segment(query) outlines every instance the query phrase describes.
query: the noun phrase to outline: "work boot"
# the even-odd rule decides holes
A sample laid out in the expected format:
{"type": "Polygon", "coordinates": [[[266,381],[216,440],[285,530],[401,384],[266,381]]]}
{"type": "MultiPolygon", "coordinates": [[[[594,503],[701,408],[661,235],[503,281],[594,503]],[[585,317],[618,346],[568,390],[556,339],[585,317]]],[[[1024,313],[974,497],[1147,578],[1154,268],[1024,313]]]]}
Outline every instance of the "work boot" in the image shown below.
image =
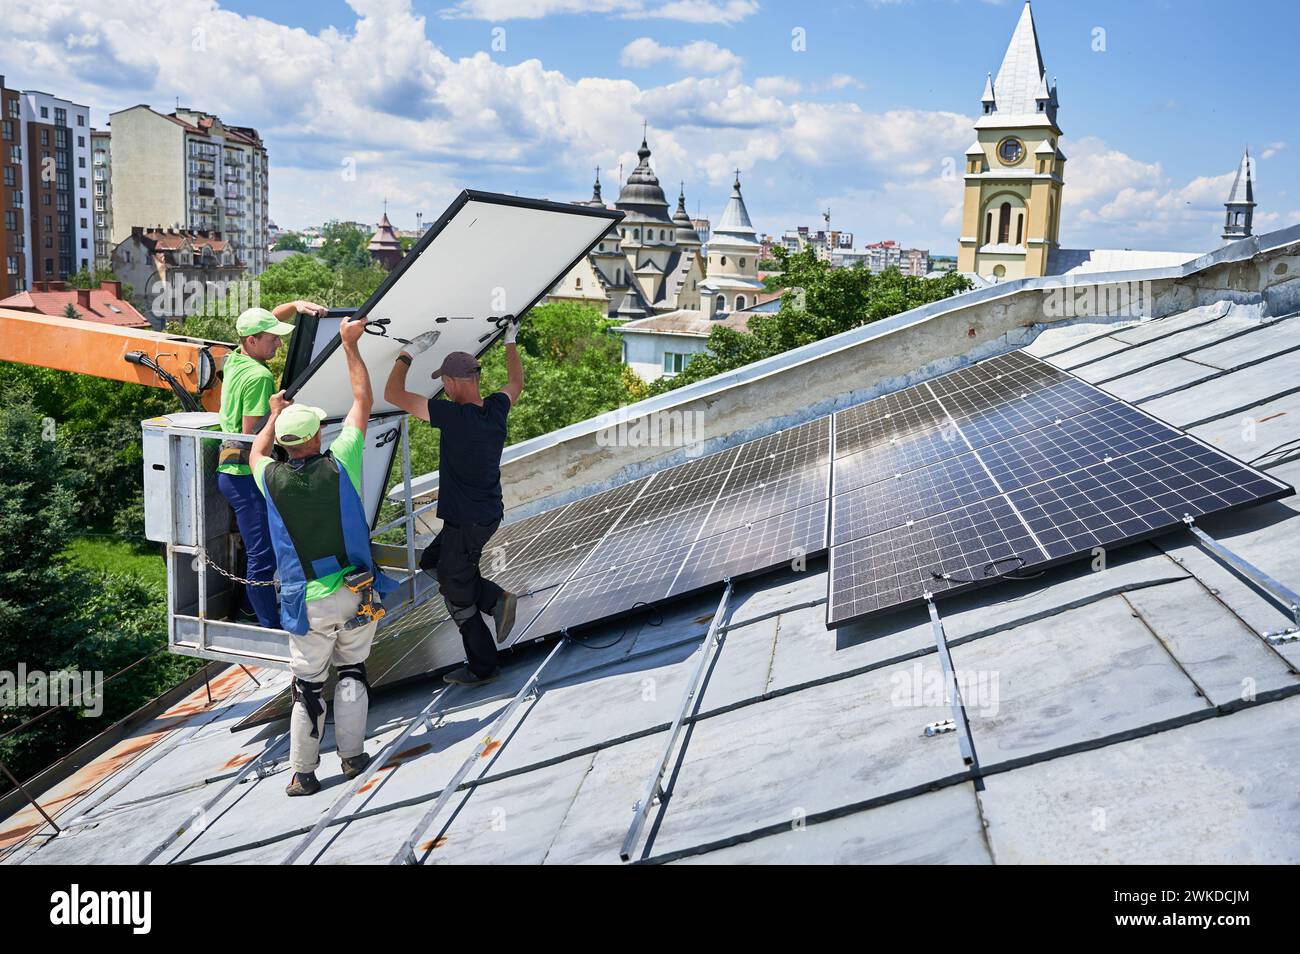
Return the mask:
{"type": "Polygon", "coordinates": [[[492,611],[492,615],[495,625],[495,639],[498,645],[503,645],[514,625],[518,599],[515,594],[503,591],[492,611]]]}
{"type": "Polygon", "coordinates": [[[478,676],[467,666],[462,666],[442,676],[445,683],[454,685],[473,686],[485,685],[496,680],[500,672],[499,667],[487,676],[478,676]]]}
{"type": "Polygon", "coordinates": [[[355,778],[363,772],[371,762],[372,758],[369,754],[364,751],[358,755],[351,757],[341,757],[342,772],[346,780],[351,780],[355,778]]]}
{"type": "Polygon", "coordinates": [[[312,795],[320,791],[321,786],[313,771],[306,773],[294,773],[289,784],[286,788],[287,795],[291,797],[312,795]]]}

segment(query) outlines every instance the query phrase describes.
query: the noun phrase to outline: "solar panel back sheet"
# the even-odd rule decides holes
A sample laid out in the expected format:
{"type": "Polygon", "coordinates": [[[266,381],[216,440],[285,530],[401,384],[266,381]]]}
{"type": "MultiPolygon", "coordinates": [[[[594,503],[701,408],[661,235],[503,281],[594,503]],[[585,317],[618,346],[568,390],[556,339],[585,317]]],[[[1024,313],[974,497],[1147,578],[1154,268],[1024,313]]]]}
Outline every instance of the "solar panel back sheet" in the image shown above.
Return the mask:
{"type": "Polygon", "coordinates": [[[1290,495],[1294,489],[1048,363],[1017,350],[836,414],[828,610],[827,623],[831,627],[918,603],[929,593],[937,598],[1145,539],[1182,526],[1184,515],[1198,517],[1290,495]]]}
{"type": "MultiPolygon", "coordinates": [[[[408,389],[431,398],[443,389],[440,381],[430,376],[452,350],[481,355],[502,333],[506,316],[523,316],[622,216],[622,212],[466,190],[460,195],[401,261],[357,313],[372,321],[375,333],[364,336],[358,348],[371,374],[375,415],[399,412],[382,397],[382,384],[405,340],[432,329],[441,332],[435,347],[415,358],[408,379],[408,389]]],[[[345,417],[352,400],[335,320],[318,323],[310,365],[287,388],[294,401],[324,408],[332,420],[345,417]]]]}

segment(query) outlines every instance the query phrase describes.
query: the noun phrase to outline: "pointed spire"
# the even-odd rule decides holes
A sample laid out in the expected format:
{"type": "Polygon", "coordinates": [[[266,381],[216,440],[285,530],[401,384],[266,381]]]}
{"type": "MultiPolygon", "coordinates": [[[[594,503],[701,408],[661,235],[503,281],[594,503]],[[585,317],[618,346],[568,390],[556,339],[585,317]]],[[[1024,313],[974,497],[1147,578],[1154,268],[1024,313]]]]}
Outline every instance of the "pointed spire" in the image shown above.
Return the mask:
{"type": "Polygon", "coordinates": [[[699,248],[701,240],[686,209],[683,180],[680,187],[677,208],[672,217],[675,229],[674,242],[679,246],[687,248],[699,248]]]}
{"type": "Polygon", "coordinates": [[[599,165],[595,169],[595,180],[593,188],[592,204],[598,204],[603,206],[603,200],[601,194],[601,185],[599,177],[599,165]]]}
{"type": "Polygon", "coordinates": [[[1225,223],[1222,237],[1225,242],[1231,242],[1252,236],[1253,210],[1256,204],[1253,197],[1253,163],[1247,147],[1238,167],[1228,199],[1225,203],[1225,223]]]}
{"type": "Polygon", "coordinates": [[[740,170],[736,169],[732,192],[728,202],[717,225],[713,230],[711,240],[717,243],[757,243],[756,233],[749,216],[741,193],[740,170]]]}
{"type": "Polygon", "coordinates": [[[1253,164],[1247,147],[1239,164],[1229,196],[1226,204],[1254,203],[1253,194],[1253,164]]]}
{"type": "Polygon", "coordinates": [[[1041,111],[1050,113],[1054,110],[1050,100],[1044,100],[1044,109],[1039,108],[1039,94],[1045,91],[1045,72],[1030,3],[1026,1],[992,87],[997,90],[997,112],[1006,115],[1034,114],[1041,111]]]}
{"type": "Polygon", "coordinates": [[[993,84],[992,73],[986,74],[986,83],[983,94],[981,98],[981,103],[985,105],[985,112],[991,112],[995,106],[996,101],[993,84]]]}

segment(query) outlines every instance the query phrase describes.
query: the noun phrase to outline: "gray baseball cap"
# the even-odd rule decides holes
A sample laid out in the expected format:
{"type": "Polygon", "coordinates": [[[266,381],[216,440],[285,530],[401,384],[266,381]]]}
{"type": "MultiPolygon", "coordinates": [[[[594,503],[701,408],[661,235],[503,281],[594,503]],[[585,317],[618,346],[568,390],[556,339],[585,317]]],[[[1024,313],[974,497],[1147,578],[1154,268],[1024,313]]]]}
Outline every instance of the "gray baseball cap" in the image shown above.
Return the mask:
{"type": "Polygon", "coordinates": [[[476,375],[480,372],[480,365],[476,358],[466,352],[456,351],[448,354],[439,368],[432,373],[433,378],[443,377],[466,378],[476,375]]]}

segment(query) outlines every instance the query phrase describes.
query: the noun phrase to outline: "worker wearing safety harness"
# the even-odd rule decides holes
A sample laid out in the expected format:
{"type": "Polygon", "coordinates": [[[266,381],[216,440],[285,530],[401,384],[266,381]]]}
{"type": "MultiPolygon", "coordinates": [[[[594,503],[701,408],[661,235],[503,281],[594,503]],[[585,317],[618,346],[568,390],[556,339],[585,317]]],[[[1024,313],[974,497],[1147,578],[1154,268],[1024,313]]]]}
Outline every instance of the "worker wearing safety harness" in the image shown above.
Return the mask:
{"type": "Polygon", "coordinates": [[[450,352],[432,377],[441,378],[447,400],[426,398],[406,390],[406,378],[413,358],[432,347],[440,332],[432,331],[417,336],[398,356],[385,388],[385,400],[438,427],[441,435],[437,515],[443,522],[442,530],[422,555],[419,566],[436,577],[446,605],[461,634],[468,663],[443,677],[451,684],[480,685],[498,677],[497,649],[482,616],[492,616],[497,644],[504,643],[513,627],[517,597],[480,574],[481,553],[504,517],[499,465],[506,437],[506,417],[523,390],[523,368],[516,344],[518,319],[509,320],[504,334],[508,379],[503,389],[484,398],[480,393],[479,362],[466,352],[450,352]]]}
{"type": "Polygon", "coordinates": [[[365,665],[382,608],[378,599],[397,584],[376,571],[370,551],[369,526],[360,494],[365,430],[373,403],[369,375],[357,348],[365,321],[344,321],[340,331],[354,401],[330,449],[322,454],[320,428],[324,410],[287,401],[281,392],[270,397],[270,418],[251,448],[251,465],[258,488],[265,495],[280,581],[280,625],[290,633],[290,665],[294,703],[290,723],[290,762],[293,774],[286,791],[291,796],[315,794],[321,786],[315,775],[325,718],[322,694],[331,664],[338,670],[333,705],[336,746],[345,778],[356,778],[371,760],[363,750],[368,709],[368,685],[365,665]],[[272,460],[272,434],[287,454],[287,460],[272,460]]]}
{"type": "MultiPolygon", "coordinates": [[[[275,390],[274,376],[266,364],[279,349],[283,337],[293,332],[294,326],[281,320],[294,314],[325,315],[326,308],[303,300],[278,305],[273,312],[262,308],[249,308],[237,318],[236,328],[241,344],[224,359],[219,425],[224,433],[257,434],[269,410],[269,397],[275,390]]],[[[220,448],[217,471],[217,486],[233,510],[246,555],[246,575],[255,585],[245,586],[240,615],[271,629],[279,626],[279,618],[273,581],[276,565],[268,528],[265,501],[256,489],[249,464],[249,443],[229,440],[220,448]]]]}

